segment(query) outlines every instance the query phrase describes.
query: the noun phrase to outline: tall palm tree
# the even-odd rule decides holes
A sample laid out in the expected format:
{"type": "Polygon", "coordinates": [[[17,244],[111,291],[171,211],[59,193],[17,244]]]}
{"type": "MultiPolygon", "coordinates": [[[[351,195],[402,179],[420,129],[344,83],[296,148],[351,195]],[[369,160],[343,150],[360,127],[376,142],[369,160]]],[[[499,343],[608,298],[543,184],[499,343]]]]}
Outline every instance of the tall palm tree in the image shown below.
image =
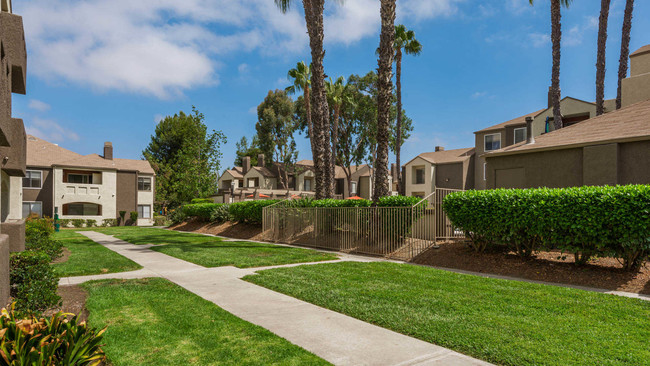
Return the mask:
{"type": "MultiPolygon", "coordinates": [[[[316,180],[316,198],[332,198],[334,191],[334,180],[329,167],[332,152],[329,143],[330,138],[329,117],[329,110],[325,88],[325,76],[323,62],[325,52],[323,47],[324,29],[323,22],[324,0],[302,0],[306,24],[310,42],[312,60],[311,65],[311,117],[313,130],[314,148],[314,160],[316,180]]],[[[282,12],[286,13],[290,8],[292,0],[273,0],[282,12]]]]}
{"type": "MultiPolygon", "coordinates": [[[[553,60],[551,80],[551,93],[553,110],[554,124],[556,130],[563,127],[560,103],[561,98],[560,91],[560,71],[561,49],[561,39],[562,35],[561,28],[561,7],[563,6],[568,8],[573,1],[574,0],[550,0],[551,4],[551,24],[552,56],[553,60]]],[[[532,6],[535,0],[529,0],[529,1],[532,6]]]]}
{"type": "Polygon", "coordinates": [[[311,115],[310,90],[311,82],[311,73],[310,68],[303,60],[297,63],[296,67],[288,71],[288,79],[293,80],[293,84],[284,90],[290,95],[302,91],[305,104],[305,111],[307,126],[307,134],[311,143],[312,157],[315,153],[312,122],[311,115]]]}
{"type": "Polygon", "coordinates": [[[401,161],[402,127],[402,106],[401,83],[401,77],[402,59],[403,53],[410,55],[419,55],[422,49],[422,45],[415,37],[414,31],[406,29],[405,25],[399,25],[395,27],[395,41],[394,46],[395,50],[396,74],[397,113],[396,122],[396,150],[397,182],[398,191],[401,191],[401,161]]]}
{"type": "Polygon", "coordinates": [[[604,86],[606,66],[606,43],[608,35],[607,32],[607,27],[611,0],[601,0],[601,8],[599,20],[599,26],[597,46],[597,60],[596,65],[597,69],[596,76],[596,115],[600,115],[604,113],[604,86]]]}
{"type": "Polygon", "coordinates": [[[621,89],[622,80],[627,77],[629,53],[630,36],[632,25],[632,21],[634,5],[634,0],[627,0],[626,5],[622,30],[622,37],[620,58],[619,63],[617,96],[616,101],[616,109],[620,109],[622,105],[622,87],[621,89]]]}
{"type": "Polygon", "coordinates": [[[353,103],[348,92],[348,86],[345,81],[344,77],[341,76],[334,81],[330,77],[326,84],[326,90],[328,97],[328,104],[333,108],[331,137],[332,151],[331,168],[333,176],[335,176],[335,171],[337,163],[337,151],[339,132],[339,121],[341,114],[341,109],[345,103],[349,105],[353,103]]]}
{"type": "Polygon", "coordinates": [[[380,198],[389,194],[390,190],[388,178],[389,178],[389,153],[390,113],[392,102],[392,66],[394,55],[396,0],[381,0],[380,15],[381,13],[381,30],[380,37],[378,67],[377,133],[376,137],[377,143],[377,151],[376,155],[373,200],[377,203],[380,198]]]}

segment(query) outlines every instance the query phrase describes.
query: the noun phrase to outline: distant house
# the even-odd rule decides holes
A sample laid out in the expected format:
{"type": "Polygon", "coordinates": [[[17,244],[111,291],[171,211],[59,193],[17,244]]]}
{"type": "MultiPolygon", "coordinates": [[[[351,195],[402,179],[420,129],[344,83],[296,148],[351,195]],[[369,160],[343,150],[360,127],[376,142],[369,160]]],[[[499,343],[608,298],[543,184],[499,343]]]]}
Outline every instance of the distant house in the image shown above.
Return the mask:
{"type": "MultiPolygon", "coordinates": [[[[225,170],[218,180],[219,193],[214,197],[217,202],[231,202],[244,199],[273,198],[284,198],[288,196],[313,196],[315,192],[315,176],[313,160],[300,160],[286,172],[287,184],[284,184],[285,167],[279,163],[266,164],[264,154],[259,154],[258,159],[258,166],[252,166],[250,157],[242,157],[243,166],[225,170]]],[[[372,196],[372,169],[367,165],[351,166],[347,175],[345,167],[337,166],[335,170],[335,195],[339,198],[346,198],[356,195],[369,200],[372,196]]],[[[392,185],[392,176],[388,182],[392,185]]]]}
{"type": "Polygon", "coordinates": [[[467,190],[474,188],[474,148],[469,148],[450,150],[445,151],[443,147],[437,146],[434,152],[429,152],[420,154],[404,165],[403,178],[405,190],[405,195],[410,196],[425,197],[434,192],[436,188],[446,188],[467,190]]]}
{"type": "Polygon", "coordinates": [[[534,136],[514,144],[498,148],[481,155],[480,159],[486,162],[484,180],[485,188],[568,187],[587,185],[650,184],[650,44],[631,54],[631,76],[623,80],[622,99],[623,108],[609,113],[572,124],[560,130],[536,134],[542,131],[539,124],[533,126],[534,136]]]}
{"type": "Polygon", "coordinates": [[[153,213],[155,174],[149,163],[145,160],[118,159],[113,157],[113,148],[110,142],[105,143],[102,156],[95,154],[81,155],[34,136],[27,136],[27,172],[22,184],[23,218],[31,214],[53,217],[56,212],[61,219],[95,219],[99,225],[103,220],[119,218],[119,211],[126,211],[126,220],[132,211],[138,212],[138,225],[153,225],[153,213]]]}

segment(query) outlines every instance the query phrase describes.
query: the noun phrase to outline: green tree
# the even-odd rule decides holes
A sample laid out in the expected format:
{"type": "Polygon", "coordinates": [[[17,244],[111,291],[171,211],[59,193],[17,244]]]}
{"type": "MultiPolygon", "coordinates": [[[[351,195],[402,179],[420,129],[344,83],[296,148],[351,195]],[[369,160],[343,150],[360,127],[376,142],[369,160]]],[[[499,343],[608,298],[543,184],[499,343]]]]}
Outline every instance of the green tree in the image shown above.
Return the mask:
{"type": "MultiPolygon", "coordinates": [[[[550,0],[551,6],[551,29],[552,51],[552,61],[551,90],[551,95],[553,110],[554,125],[556,130],[561,129],[563,126],[560,103],[561,99],[560,82],[561,41],[562,36],[561,27],[561,6],[568,8],[573,0],[550,0]]],[[[529,0],[530,4],[534,5],[534,0],[529,0]]]]}
{"type": "Polygon", "coordinates": [[[204,122],[204,115],[192,106],[192,114],[186,114],[182,111],[172,116],[168,116],[159,122],[148,146],[143,152],[144,157],[149,161],[156,173],[156,202],[164,206],[176,207],[197,197],[205,197],[216,192],[218,175],[222,154],[220,150],[221,145],[226,143],[226,136],[220,131],[209,132],[204,122]]]}
{"type": "Polygon", "coordinates": [[[398,167],[397,178],[398,191],[400,190],[402,182],[401,171],[401,146],[403,142],[402,131],[402,108],[401,79],[402,59],[403,53],[410,55],[419,55],[422,49],[422,45],[415,37],[414,31],[406,29],[405,25],[399,25],[395,27],[395,41],[394,46],[395,50],[396,76],[397,117],[395,132],[394,147],[396,158],[396,166],[398,167]]]}
{"type": "Polygon", "coordinates": [[[307,131],[307,135],[310,141],[312,156],[315,162],[314,154],[315,152],[315,141],[313,135],[313,126],[311,118],[310,92],[311,80],[311,71],[309,66],[303,61],[297,63],[297,67],[288,71],[288,79],[293,80],[293,84],[285,89],[289,95],[297,94],[296,93],[302,90],[305,112],[305,119],[307,131]]]}
{"type": "Polygon", "coordinates": [[[236,145],[236,157],[234,163],[235,166],[242,166],[243,164],[242,157],[251,157],[251,164],[255,167],[258,163],[258,155],[263,153],[262,152],[259,146],[259,141],[256,135],[252,139],[250,145],[248,145],[248,140],[244,135],[236,145]]]}
{"type": "Polygon", "coordinates": [[[294,170],[298,154],[294,134],[298,125],[294,117],[294,104],[285,91],[281,90],[269,91],[263,102],[257,107],[258,119],[256,125],[257,137],[259,141],[259,146],[262,152],[273,160],[277,164],[272,168],[279,169],[283,188],[288,190],[289,186],[288,172],[294,170]]]}
{"type": "Polygon", "coordinates": [[[378,107],[377,120],[377,131],[376,135],[377,145],[374,179],[373,201],[377,203],[381,197],[388,196],[390,191],[389,182],[389,170],[388,166],[389,162],[390,132],[390,116],[392,97],[392,65],[394,57],[395,25],[396,0],[381,0],[380,4],[381,27],[379,48],[378,49],[379,56],[378,63],[378,94],[377,103],[378,107]]]}
{"type": "Polygon", "coordinates": [[[618,76],[618,83],[616,103],[616,109],[620,109],[622,106],[622,80],[627,77],[629,57],[630,52],[629,48],[630,42],[630,38],[634,5],[634,0],[627,0],[626,5],[622,30],[621,52],[620,53],[618,76]]]}
{"type": "Polygon", "coordinates": [[[350,95],[347,91],[347,85],[344,77],[341,76],[334,81],[330,78],[326,83],[326,89],[328,97],[328,102],[332,110],[331,113],[331,134],[332,154],[331,165],[330,167],[332,176],[335,176],[335,170],[337,163],[337,150],[339,134],[339,127],[341,115],[341,110],[345,104],[351,104],[352,100],[350,95]]]}
{"type": "Polygon", "coordinates": [[[604,84],[605,80],[606,62],[606,43],[608,35],[607,30],[609,11],[611,0],[601,0],[601,9],[599,19],[599,27],[597,45],[597,60],[596,65],[597,69],[596,74],[596,115],[600,115],[604,113],[604,92],[605,88],[604,84]]]}

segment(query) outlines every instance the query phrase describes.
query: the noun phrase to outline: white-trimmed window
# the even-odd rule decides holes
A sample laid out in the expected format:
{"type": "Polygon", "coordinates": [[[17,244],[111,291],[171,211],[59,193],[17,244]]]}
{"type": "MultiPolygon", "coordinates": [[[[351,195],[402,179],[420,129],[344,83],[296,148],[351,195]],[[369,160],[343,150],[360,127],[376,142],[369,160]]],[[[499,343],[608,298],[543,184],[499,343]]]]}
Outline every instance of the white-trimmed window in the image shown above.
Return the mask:
{"type": "Polygon", "coordinates": [[[142,219],[150,219],[151,217],[151,206],[149,205],[138,205],[138,217],[142,219]]]}
{"type": "Polygon", "coordinates": [[[413,184],[425,184],[425,167],[423,166],[416,166],[418,167],[413,167],[413,184]]]}
{"type": "Polygon", "coordinates": [[[42,171],[38,170],[27,170],[26,175],[23,179],[23,188],[36,189],[41,189],[42,187],[42,171]]]}
{"type": "Polygon", "coordinates": [[[39,216],[37,217],[42,217],[42,202],[23,202],[22,205],[22,212],[23,218],[26,218],[33,214],[37,214],[39,216]]]}
{"type": "Polygon", "coordinates": [[[514,131],[514,142],[515,144],[526,140],[527,129],[526,127],[523,127],[519,128],[515,128],[514,131]]]}
{"type": "Polygon", "coordinates": [[[483,180],[486,180],[487,172],[487,163],[484,163],[483,176],[483,180]]]}
{"type": "Polygon", "coordinates": [[[357,182],[351,182],[351,192],[349,193],[353,194],[356,194],[357,192],[357,182]]]}
{"type": "Polygon", "coordinates": [[[152,186],[151,177],[138,177],[138,190],[141,191],[150,191],[152,190],[152,186]]]}
{"type": "Polygon", "coordinates": [[[501,136],[500,132],[495,134],[489,134],[484,136],[484,151],[490,151],[497,150],[501,148],[501,136]]]}

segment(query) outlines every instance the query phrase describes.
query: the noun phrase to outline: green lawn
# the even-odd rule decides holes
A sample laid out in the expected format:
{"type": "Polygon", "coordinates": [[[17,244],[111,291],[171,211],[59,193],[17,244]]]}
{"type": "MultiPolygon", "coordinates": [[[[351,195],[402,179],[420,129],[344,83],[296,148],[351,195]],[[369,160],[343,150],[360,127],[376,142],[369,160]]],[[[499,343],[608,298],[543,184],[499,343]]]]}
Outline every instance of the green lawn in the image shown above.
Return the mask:
{"type": "Polygon", "coordinates": [[[88,275],[129,271],[140,269],[142,267],[136,263],[128,259],[77,233],[73,230],[65,230],[55,233],[55,239],[60,240],[64,246],[70,251],[70,255],[67,261],[54,264],[55,272],[62,277],[88,275]]]}
{"type": "Polygon", "coordinates": [[[86,306],[90,314],[89,323],[96,328],[108,327],[104,337],[104,349],[113,365],[264,365],[270,364],[289,365],[313,365],[328,364],[324,360],[260,327],[240,319],[211,303],[164,279],[115,280],[86,283],[82,286],[90,292],[86,306]]]}
{"type": "Polygon", "coordinates": [[[337,254],[320,252],[314,250],[281,246],[270,244],[242,241],[224,241],[218,238],[197,234],[179,232],[154,228],[130,227],[115,227],[94,229],[108,235],[113,235],[118,238],[133,244],[164,244],[150,249],[206,267],[215,267],[231,265],[240,268],[257,267],[287,264],[334,260],[338,258],[337,254]]]}
{"type": "Polygon", "coordinates": [[[650,302],[634,299],[559,287],[514,281],[499,280],[460,274],[425,267],[390,263],[353,263],[348,262],[266,270],[244,278],[248,281],[374,324],[498,364],[517,365],[650,365],[650,302]]]}

